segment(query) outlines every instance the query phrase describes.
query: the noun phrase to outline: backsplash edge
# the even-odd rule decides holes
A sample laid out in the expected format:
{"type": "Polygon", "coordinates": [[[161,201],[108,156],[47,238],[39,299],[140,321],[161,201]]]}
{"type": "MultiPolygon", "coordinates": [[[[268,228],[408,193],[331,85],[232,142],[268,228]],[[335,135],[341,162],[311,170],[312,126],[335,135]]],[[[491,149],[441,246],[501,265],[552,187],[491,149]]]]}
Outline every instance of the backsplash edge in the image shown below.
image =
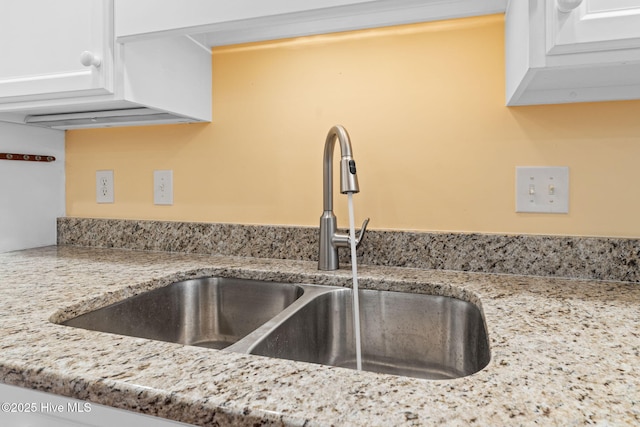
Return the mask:
{"type": "MultiPolygon", "coordinates": [[[[358,261],[364,265],[374,265],[491,273],[526,275],[632,282],[640,282],[639,260],[640,256],[640,239],[621,238],[434,232],[395,231],[369,230],[358,250],[358,261]]],[[[160,251],[246,257],[317,261],[318,231],[317,227],[257,225],[137,220],[61,217],[57,219],[57,244],[62,245],[154,251],[160,251]]],[[[341,250],[340,261],[343,265],[349,264],[349,250],[341,250]]]]}

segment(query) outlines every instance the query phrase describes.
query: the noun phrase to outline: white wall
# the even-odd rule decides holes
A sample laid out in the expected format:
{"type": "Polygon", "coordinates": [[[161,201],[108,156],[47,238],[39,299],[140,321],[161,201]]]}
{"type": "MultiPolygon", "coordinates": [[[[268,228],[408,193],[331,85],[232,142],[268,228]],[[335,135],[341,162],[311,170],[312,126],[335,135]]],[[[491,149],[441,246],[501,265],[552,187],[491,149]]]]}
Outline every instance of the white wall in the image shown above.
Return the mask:
{"type": "Polygon", "coordinates": [[[11,153],[53,155],[57,159],[51,163],[0,160],[0,253],[9,251],[56,244],[56,218],[65,215],[65,140],[64,132],[0,122],[0,152],[11,153]]]}

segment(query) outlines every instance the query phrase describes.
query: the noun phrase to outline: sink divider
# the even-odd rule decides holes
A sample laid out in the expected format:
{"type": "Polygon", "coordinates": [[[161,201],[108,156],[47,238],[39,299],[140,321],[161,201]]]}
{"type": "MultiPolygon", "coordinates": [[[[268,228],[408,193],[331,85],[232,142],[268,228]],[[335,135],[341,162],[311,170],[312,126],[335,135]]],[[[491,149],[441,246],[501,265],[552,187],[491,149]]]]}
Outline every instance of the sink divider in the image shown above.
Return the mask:
{"type": "Polygon", "coordinates": [[[264,337],[294,314],[305,306],[317,296],[341,289],[347,289],[340,287],[323,285],[303,284],[296,283],[296,286],[303,288],[303,295],[271,319],[232,345],[222,349],[219,351],[225,351],[249,354],[260,341],[264,337]]]}

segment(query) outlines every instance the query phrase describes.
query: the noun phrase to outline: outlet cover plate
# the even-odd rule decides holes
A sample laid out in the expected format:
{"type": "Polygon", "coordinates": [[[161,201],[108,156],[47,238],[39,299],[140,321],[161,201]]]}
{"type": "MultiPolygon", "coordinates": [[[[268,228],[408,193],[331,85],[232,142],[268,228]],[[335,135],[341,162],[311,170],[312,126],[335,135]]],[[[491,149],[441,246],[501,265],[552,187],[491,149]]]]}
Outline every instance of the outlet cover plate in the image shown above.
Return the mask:
{"type": "Polygon", "coordinates": [[[154,170],[154,205],[173,205],[173,170],[154,170]]]}
{"type": "Polygon", "coordinates": [[[529,212],[534,213],[569,213],[569,167],[516,167],[516,212],[523,213],[529,212]]]}
{"type": "Polygon", "coordinates": [[[114,170],[97,170],[96,173],[96,203],[114,203],[114,170]]]}

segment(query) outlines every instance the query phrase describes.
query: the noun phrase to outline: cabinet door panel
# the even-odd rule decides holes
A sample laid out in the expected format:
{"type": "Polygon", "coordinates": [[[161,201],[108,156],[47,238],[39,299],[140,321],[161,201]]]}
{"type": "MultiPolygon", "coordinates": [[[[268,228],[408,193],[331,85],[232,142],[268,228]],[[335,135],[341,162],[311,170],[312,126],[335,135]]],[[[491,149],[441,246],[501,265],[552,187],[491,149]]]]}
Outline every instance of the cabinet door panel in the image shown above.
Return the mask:
{"type": "Polygon", "coordinates": [[[636,48],[640,47],[640,0],[585,0],[575,9],[569,13],[560,12],[555,5],[555,0],[547,0],[547,20],[550,24],[547,29],[547,54],[552,55],[636,48]]]}
{"type": "Polygon", "coordinates": [[[112,93],[112,38],[110,0],[9,0],[0,2],[0,102],[9,102],[112,93]],[[101,59],[101,66],[83,66],[80,61],[82,51],[91,51],[101,59]]]}

